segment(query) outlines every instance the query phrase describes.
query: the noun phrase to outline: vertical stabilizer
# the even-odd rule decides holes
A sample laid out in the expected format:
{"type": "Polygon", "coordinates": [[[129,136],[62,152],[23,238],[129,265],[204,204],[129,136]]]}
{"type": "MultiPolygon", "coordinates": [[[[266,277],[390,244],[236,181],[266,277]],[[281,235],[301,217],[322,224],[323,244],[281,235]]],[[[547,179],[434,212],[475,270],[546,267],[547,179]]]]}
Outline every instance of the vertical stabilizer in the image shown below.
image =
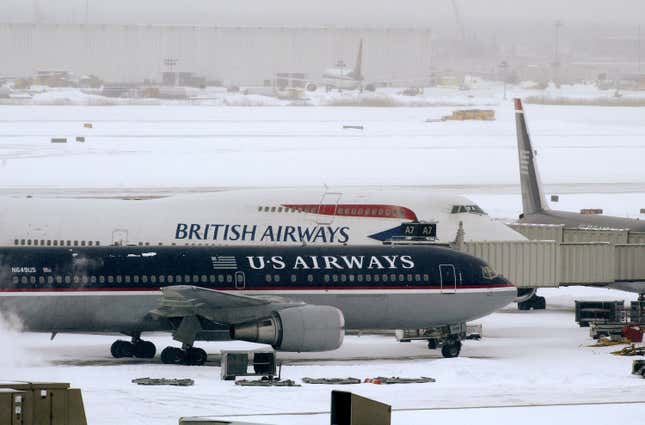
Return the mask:
{"type": "Polygon", "coordinates": [[[363,81],[362,68],[363,45],[363,41],[361,38],[359,45],[357,56],[355,63],[354,68],[352,71],[352,77],[356,80],[363,81]]]}
{"type": "Polygon", "coordinates": [[[532,148],[529,134],[527,128],[521,100],[516,98],[515,101],[515,111],[518,152],[523,210],[523,214],[531,214],[549,209],[542,190],[541,183],[535,159],[535,153],[532,148]]]}

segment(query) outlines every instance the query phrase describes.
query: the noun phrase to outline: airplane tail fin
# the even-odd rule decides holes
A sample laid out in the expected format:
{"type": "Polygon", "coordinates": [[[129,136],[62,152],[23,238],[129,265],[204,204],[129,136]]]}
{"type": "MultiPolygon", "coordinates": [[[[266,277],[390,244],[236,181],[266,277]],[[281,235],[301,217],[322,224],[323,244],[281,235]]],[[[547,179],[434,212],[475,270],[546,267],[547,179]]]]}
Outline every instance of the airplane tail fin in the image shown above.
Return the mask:
{"type": "Polygon", "coordinates": [[[515,111],[517,142],[519,162],[519,169],[520,175],[523,210],[523,214],[528,214],[535,213],[549,209],[543,193],[541,183],[535,158],[536,154],[531,145],[530,137],[528,132],[523,109],[521,99],[515,98],[515,111]]]}
{"type": "Polygon", "coordinates": [[[361,38],[357,55],[354,68],[352,71],[353,78],[357,80],[363,80],[362,69],[363,46],[363,41],[361,38]]]}

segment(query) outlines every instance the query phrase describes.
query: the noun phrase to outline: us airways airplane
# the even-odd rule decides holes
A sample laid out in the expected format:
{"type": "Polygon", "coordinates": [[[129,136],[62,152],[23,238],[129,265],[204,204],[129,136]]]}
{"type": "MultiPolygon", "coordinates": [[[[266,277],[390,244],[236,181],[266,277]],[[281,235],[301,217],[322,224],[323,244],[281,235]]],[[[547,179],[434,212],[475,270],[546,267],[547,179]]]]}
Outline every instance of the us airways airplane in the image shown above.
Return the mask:
{"type": "Polygon", "coordinates": [[[417,222],[431,222],[436,224],[436,241],[447,243],[454,241],[459,223],[463,222],[467,240],[517,240],[525,238],[504,224],[493,219],[469,199],[436,191],[402,190],[376,190],[350,189],[336,192],[308,189],[234,189],[204,194],[178,195],[152,199],[5,197],[0,203],[0,246],[67,246],[71,247],[117,245],[304,245],[378,245],[406,237],[402,224],[417,222]]]}
{"type": "MultiPolygon", "coordinates": [[[[114,357],[153,358],[157,351],[153,343],[141,339],[142,332],[170,331],[183,348],[168,347],[161,352],[163,363],[203,364],[207,357],[205,350],[192,346],[196,340],[234,339],[270,344],[277,350],[300,352],[335,350],[342,344],[345,329],[370,329],[433,328],[461,323],[484,316],[511,302],[517,292],[507,279],[498,275],[482,260],[461,252],[433,245],[417,246],[394,245],[375,247],[54,247],[0,247],[0,312],[17,316],[26,330],[52,332],[118,332],[131,336],[131,341],[117,340],[110,349],[114,357]]],[[[445,357],[458,356],[461,346],[459,334],[451,333],[438,342],[445,357]]]]}
{"type": "Polygon", "coordinates": [[[551,210],[545,198],[539,173],[536,158],[537,151],[533,149],[527,127],[525,115],[521,99],[515,99],[516,130],[523,211],[519,218],[522,223],[547,224],[560,224],[570,227],[587,227],[625,229],[641,232],[645,232],[645,221],[630,218],[601,215],[592,215],[566,211],[551,210]]]}

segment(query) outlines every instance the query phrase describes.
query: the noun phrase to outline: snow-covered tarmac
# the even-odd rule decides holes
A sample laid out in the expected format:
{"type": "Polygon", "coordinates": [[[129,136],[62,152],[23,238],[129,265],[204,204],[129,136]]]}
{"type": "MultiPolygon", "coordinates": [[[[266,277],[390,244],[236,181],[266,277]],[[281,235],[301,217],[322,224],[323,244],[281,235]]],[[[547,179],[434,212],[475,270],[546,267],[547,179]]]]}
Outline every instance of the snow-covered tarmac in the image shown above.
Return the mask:
{"type": "MultiPolygon", "coordinates": [[[[484,338],[479,341],[466,341],[460,358],[443,359],[438,351],[429,351],[422,342],[398,343],[392,336],[378,335],[348,336],[342,348],[330,353],[279,354],[284,363],[282,376],[299,382],[304,377],[358,377],[393,376],[408,377],[431,376],[438,382],[425,384],[327,386],[303,384],[301,388],[258,388],[240,387],[219,378],[218,350],[255,346],[240,342],[200,343],[211,355],[209,365],[202,367],[171,366],[161,364],[159,360],[112,359],[109,354],[109,344],[119,336],[60,334],[51,342],[48,335],[32,333],[18,334],[5,328],[0,334],[0,341],[5,350],[0,358],[1,379],[70,382],[83,390],[88,418],[92,425],[130,424],[175,424],[180,416],[205,415],[223,417],[255,415],[237,419],[272,424],[327,424],[329,411],[331,389],[351,391],[392,405],[394,424],[419,424],[445,420],[455,423],[465,423],[475,419],[482,424],[506,423],[514,421],[531,424],[548,420],[553,423],[641,423],[645,417],[645,380],[630,374],[632,358],[610,355],[615,348],[592,348],[587,328],[578,328],[573,319],[573,299],[634,299],[632,295],[612,290],[574,287],[543,291],[550,303],[548,311],[520,312],[511,306],[480,321],[484,328],[484,338]],[[193,387],[150,387],[131,384],[131,378],[147,377],[190,378],[196,380],[193,387]]],[[[177,344],[167,335],[160,334],[149,337],[159,348],[177,344]]]]}

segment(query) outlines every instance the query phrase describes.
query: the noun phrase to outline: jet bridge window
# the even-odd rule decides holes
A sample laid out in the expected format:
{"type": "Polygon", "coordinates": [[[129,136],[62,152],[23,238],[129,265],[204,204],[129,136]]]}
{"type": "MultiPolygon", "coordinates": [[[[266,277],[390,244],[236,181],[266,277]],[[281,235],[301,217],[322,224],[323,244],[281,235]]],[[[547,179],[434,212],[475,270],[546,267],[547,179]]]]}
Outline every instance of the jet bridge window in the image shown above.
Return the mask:
{"type": "Polygon", "coordinates": [[[485,215],[486,213],[477,205],[472,204],[474,205],[454,205],[452,208],[451,213],[454,214],[463,213],[467,213],[485,215]]]}

